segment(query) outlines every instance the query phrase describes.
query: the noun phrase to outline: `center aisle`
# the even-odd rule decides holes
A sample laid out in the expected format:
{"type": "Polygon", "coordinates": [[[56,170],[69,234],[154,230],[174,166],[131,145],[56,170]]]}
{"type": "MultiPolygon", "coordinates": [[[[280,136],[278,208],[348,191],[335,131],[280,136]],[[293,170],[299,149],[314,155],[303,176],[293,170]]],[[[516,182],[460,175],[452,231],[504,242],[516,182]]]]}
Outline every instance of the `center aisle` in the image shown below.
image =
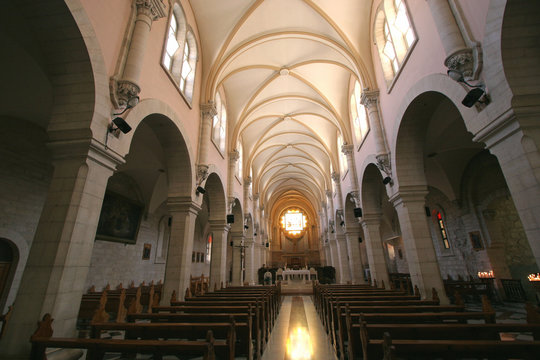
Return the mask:
{"type": "Polygon", "coordinates": [[[293,323],[294,321],[303,318],[302,309],[305,313],[305,320],[307,320],[307,329],[313,349],[312,360],[337,360],[323,327],[317,314],[313,303],[310,296],[284,296],[280,312],[277,320],[272,331],[271,336],[261,360],[290,360],[286,358],[286,346],[289,335],[297,324],[293,323]],[[293,307],[293,298],[296,298],[294,302],[293,307]]]}

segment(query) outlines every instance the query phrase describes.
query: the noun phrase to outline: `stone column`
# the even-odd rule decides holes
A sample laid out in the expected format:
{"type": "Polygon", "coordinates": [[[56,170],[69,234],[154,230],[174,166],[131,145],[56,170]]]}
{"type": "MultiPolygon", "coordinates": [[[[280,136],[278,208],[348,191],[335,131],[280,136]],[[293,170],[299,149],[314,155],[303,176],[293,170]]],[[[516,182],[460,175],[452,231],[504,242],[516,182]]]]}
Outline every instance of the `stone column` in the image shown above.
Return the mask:
{"type": "MultiPolygon", "coordinates": [[[[240,153],[236,150],[234,150],[229,153],[228,174],[227,194],[229,201],[229,205],[232,212],[232,207],[234,203],[235,198],[234,197],[234,181],[236,170],[236,166],[240,153]]],[[[240,221],[240,219],[236,219],[236,221],[240,221]]]]}
{"type": "Polygon", "coordinates": [[[54,320],[54,334],[58,337],[76,337],[76,324],[79,307],[89,269],[101,207],[108,180],[117,166],[123,160],[112,155],[89,141],[58,142],[49,144],[53,159],[54,171],[17,295],[13,312],[7,329],[0,343],[1,354],[7,358],[28,358],[30,353],[29,338],[36,329],[36,322],[49,312],[54,320]]]}
{"type": "Polygon", "coordinates": [[[497,219],[497,215],[495,210],[485,209],[487,210],[482,211],[483,219],[489,234],[490,240],[490,245],[486,244],[486,251],[493,271],[495,275],[495,284],[500,294],[504,295],[504,291],[500,279],[511,279],[512,276],[506,262],[505,245],[504,247],[505,240],[503,237],[503,230],[501,227],[501,223],[499,219],[497,219]]]}
{"type": "Polygon", "coordinates": [[[450,69],[457,70],[464,74],[466,78],[472,76],[474,63],[473,59],[472,50],[468,48],[447,0],[427,0],[442,44],[446,53],[445,66],[450,69]]]}
{"type": "Polygon", "coordinates": [[[349,260],[347,254],[347,245],[345,237],[343,233],[343,226],[340,222],[344,221],[343,208],[342,210],[343,202],[343,198],[341,188],[341,175],[337,172],[333,172],[331,175],[332,179],[334,182],[336,190],[338,207],[335,212],[341,216],[335,218],[336,239],[344,241],[338,241],[338,246],[339,250],[338,254],[340,265],[339,273],[341,282],[345,283],[351,280],[349,260]]]}
{"type": "Polygon", "coordinates": [[[255,274],[257,270],[255,267],[255,262],[254,255],[255,251],[253,238],[246,237],[244,240],[245,270],[245,277],[244,281],[251,285],[255,285],[255,274]]]}
{"type": "Polygon", "coordinates": [[[359,231],[354,231],[348,230],[344,233],[347,239],[347,249],[349,256],[349,260],[351,276],[351,280],[353,284],[364,284],[365,282],[363,273],[364,269],[362,258],[358,241],[359,231]]]}
{"type": "Polygon", "coordinates": [[[227,248],[228,246],[227,241],[228,233],[230,229],[230,225],[224,223],[223,221],[209,220],[210,226],[210,231],[212,232],[213,238],[210,271],[210,284],[212,292],[215,287],[218,289],[221,288],[221,285],[225,286],[227,279],[227,270],[226,266],[227,256],[227,248]]]}
{"type": "Polygon", "coordinates": [[[232,286],[240,286],[243,284],[242,271],[242,248],[244,245],[244,237],[242,232],[231,232],[233,245],[232,250],[233,251],[232,255],[232,286]]]}
{"type": "Polygon", "coordinates": [[[350,268],[350,260],[349,256],[348,249],[347,239],[344,233],[338,233],[336,236],[336,240],[338,248],[339,257],[341,261],[340,274],[340,280],[339,278],[340,283],[347,283],[351,281],[350,268]]]}
{"type": "Polygon", "coordinates": [[[133,32],[129,42],[130,44],[121,79],[113,83],[116,87],[116,92],[113,97],[118,107],[125,107],[129,99],[136,96],[140,93],[140,88],[138,84],[144,60],[145,53],[147,52],[147,44],[152,24],[153,21],[166,16],[166,5],[160,0],[135,0],[135,4],[137,9],[137,13],[133,32]]]}
{"type": "Polygon", "coordinates": [[[164,287],[162,299],[170,299],[173,291],[176,291],[177,299],[183,299],[186,290],[189,286],[190,277],[191,273],[193,245],[195,229],[195,222],[197,215],[200,210],[200,206],[189,198],[185,197],[169,197],[167,201],[167,205],[169,213],[172,218],[171,229],[164,280],[164,287]]]}
{"type": "Polygon", "coordinates": [[[217,113],[215,105],[213,101],[209,101],[208,103],[200,105],[201,117],[201,132],[199,142],[199,154],[198,158],[197,181],[199,185],[207,178],[208,174],[208,151],[211,144],[211,130],[213,118],[217,113]]]}
{"type": "Polygon", "coordinates": [[[381,214],[369,214],[365,213],[362,218],[362,224],[364,231],[364,236],[366,245],[366,249],[372,282],[375,278],[379,286],[383,280],[385,285],[389,287],[389,281],[388,270],[380,233],[381,214]]]}
{"type": "Polygon", "coordinates": [[[422,186],[405,188],[401,186],[399,192],[393,195],[390,200],[395,208],[397,212],[400,225],[410,273],[413,284],[418,286],[423,298],[430,298],[433,288],[437,290],[442,304],[448,304],[449,302],[446,296],[443,282],[441,277],[436,254],[425,214],[425,197],[428,192],[426,187],[422,186]]]}
{"type": "Polygon", "coordinates": [[[476,135],[475,140],[485,142],[488,149],[497,157],[517,211],[519,215],[536,263],[540,268],[540,165],[540,144],[534,140],[540,138],[537,128],[538,116],[530,115],[522,114],[521,125],[515,117],[506,120],[504,125],[496,123],[496,127],[486,134],[476,135]],[[523,128],[524,124],[528,127],[523,128]]]}
{"type": "Polygon", "coordinates": [[[379,111],[378,106],[379,91],[371,91],[364,89],[361,96],[361,102],[366,108],[371,132],[374,140],[375,148],[375,152],[377,156],[383,154],[387,154],[384,137],[381,124],[379,111]]]}

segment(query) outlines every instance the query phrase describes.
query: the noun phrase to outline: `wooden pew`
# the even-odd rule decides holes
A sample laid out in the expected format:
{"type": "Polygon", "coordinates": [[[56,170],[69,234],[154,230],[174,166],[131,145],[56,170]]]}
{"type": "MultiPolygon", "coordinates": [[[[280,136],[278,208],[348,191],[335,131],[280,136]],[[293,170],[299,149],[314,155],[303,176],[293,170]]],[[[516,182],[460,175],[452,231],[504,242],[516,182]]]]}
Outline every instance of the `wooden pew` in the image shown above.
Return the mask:
{"type": "Polygon", "coordinates": [[[47,348],[66,348],[87,349],[87,359],[92,360],[103,359],[106,353],[110,352],[128,354],[135,354],[139,353],[152,354],[154,358],[159,359],[164,355],[174,355],[179,353],[186,354],[202,355],[204,360],[216,360],[215,349],[229,348],[231,346],[225,341],[215,340],[211,331],[207,332],[206,339],[202,341],[170,340],[124,340],[102,339],[66,338],[53,338],[52,321],[50,314],[46,314],[38,324],[38,328],[31,338],[32,347],[30,360],[46,360],[45,352],[47,348]]]}
{"type": "Polygon", "coordinates": [[[262,347],[260,331],[253,324],[254,313],[168,313],[160,312],[162,313],[142,314],[127,314],[127,322],[147,321],[154,323],[198,323],[221,322],[226,322],[233,318],[236,324],[236,331],[238,340],[244,338],[246,343],[254,342],[253,350],[255,357],[259,359],[262,355],[262,347]],[[247,324],[246,328],[243,327],[243,324],[247,324]]]}
{"type": "Polygon", "coordinates": [[[226,348],[214,349],[218,358],[223,358],[234,359],[235,355],[239,354],[247,356],[249,360],[253,359],[253,347],[249,335],[250,329],[247,323],[236,323],[232,317],[226,322],[186,323],[91,323],[91,338],[97,339],[101,338],[102,333],[106,331],[124,331],[124,339],[129,340],[139,339],[144,340],[172,339],[179,340],[197,340],[204,339],[208,331],[212,331],[214,339],[226,340],[230,347],[226,348]],[[237,338],[241,340],[237,344],[237,338]]]}
{"type": "Polygon", "coordinates": [[[462,358],[471,359],[499,359],[516,358],[530,360],[538,359],[538,354],[540,354],[540,341],[512,341],[490,340],[450,340],[446,339],[432,340],[409,340],[393,339],[386,332],[382,340],[370,340],[374,347],[379,347],[381,351],[373,355],[369,354],[364,360],[378,359],[389,360],[396,360],[406,358],[415,359],[432,359],[436,358],[453,359],[458,359],[462,358]]]}

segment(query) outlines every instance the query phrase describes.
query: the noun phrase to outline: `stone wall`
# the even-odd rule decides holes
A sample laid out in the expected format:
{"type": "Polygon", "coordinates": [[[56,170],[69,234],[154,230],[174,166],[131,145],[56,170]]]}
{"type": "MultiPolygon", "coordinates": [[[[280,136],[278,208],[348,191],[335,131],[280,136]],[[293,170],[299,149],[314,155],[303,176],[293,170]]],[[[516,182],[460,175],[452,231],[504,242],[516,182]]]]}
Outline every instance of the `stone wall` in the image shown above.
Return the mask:
{"type": "MultiPolygon", "coordinates": [[[[29,250],[31,246],[48,190],[53,169],[50,160],[49,153],[45,145],[47,138],[45,131],[34,125],[19,119],[0,117],[0,157],[1,161],[0,172],[0,237],[8,240],[11,245],[16,248],[18,263],[12,266],[9,276],[12,280],[10,290],[9,279],[6,288],[9,294],[0,295],[0,306],[5,305],[4,308],[13,303],[19,286],[29,250]]],[[[4,309],[0,308],[0,312],[4,313],[4,309]]]]}

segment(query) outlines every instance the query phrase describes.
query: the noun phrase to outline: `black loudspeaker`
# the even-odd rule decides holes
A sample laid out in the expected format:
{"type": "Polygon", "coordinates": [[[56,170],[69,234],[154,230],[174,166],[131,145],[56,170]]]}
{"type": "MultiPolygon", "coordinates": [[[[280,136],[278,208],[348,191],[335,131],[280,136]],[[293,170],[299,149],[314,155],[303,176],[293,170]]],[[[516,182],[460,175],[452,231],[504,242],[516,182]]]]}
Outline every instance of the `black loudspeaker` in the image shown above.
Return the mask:
{"type": "Polygon", "coordinates": [[[112,123],[117,126],[118,129],[125,134],[131,131],[132,128],[129,125],[124,119],[120,117],[117,117],[112,120],[112,123]]]}
{"type": "Polygon", "coordinates": [[[358,237],[358,242],[361,243],[362,243],[363,240],[362,237],[358,237]]]}
{"type": "Polygon", "coordinates": [[[232,248],[233,244],[233,241],[230,241],[230,245],[232,248]]]}
{"type": "Polygon", "coordinates": [[[265,245],[268,249],[269,246],[269,243],[267,241],[265,245]]]}
{"type": "Polygon", "coordinates": [[[234,214],[227,214],[226,219],[227,219],[227,223],[230,224],[234,223],[234,214]]]}
{"type": "Polygon", "coordinates": [[[429,207],[426,206],[425,209],[426,216],[429,217],[431,216],[431,212],[429,207]]]}
{"type": "Polygon", "coordinates": [[[355,208],[353,209],[354,213],[354,216],[357,218],[362,217],[362,208],[355,208]]]}

